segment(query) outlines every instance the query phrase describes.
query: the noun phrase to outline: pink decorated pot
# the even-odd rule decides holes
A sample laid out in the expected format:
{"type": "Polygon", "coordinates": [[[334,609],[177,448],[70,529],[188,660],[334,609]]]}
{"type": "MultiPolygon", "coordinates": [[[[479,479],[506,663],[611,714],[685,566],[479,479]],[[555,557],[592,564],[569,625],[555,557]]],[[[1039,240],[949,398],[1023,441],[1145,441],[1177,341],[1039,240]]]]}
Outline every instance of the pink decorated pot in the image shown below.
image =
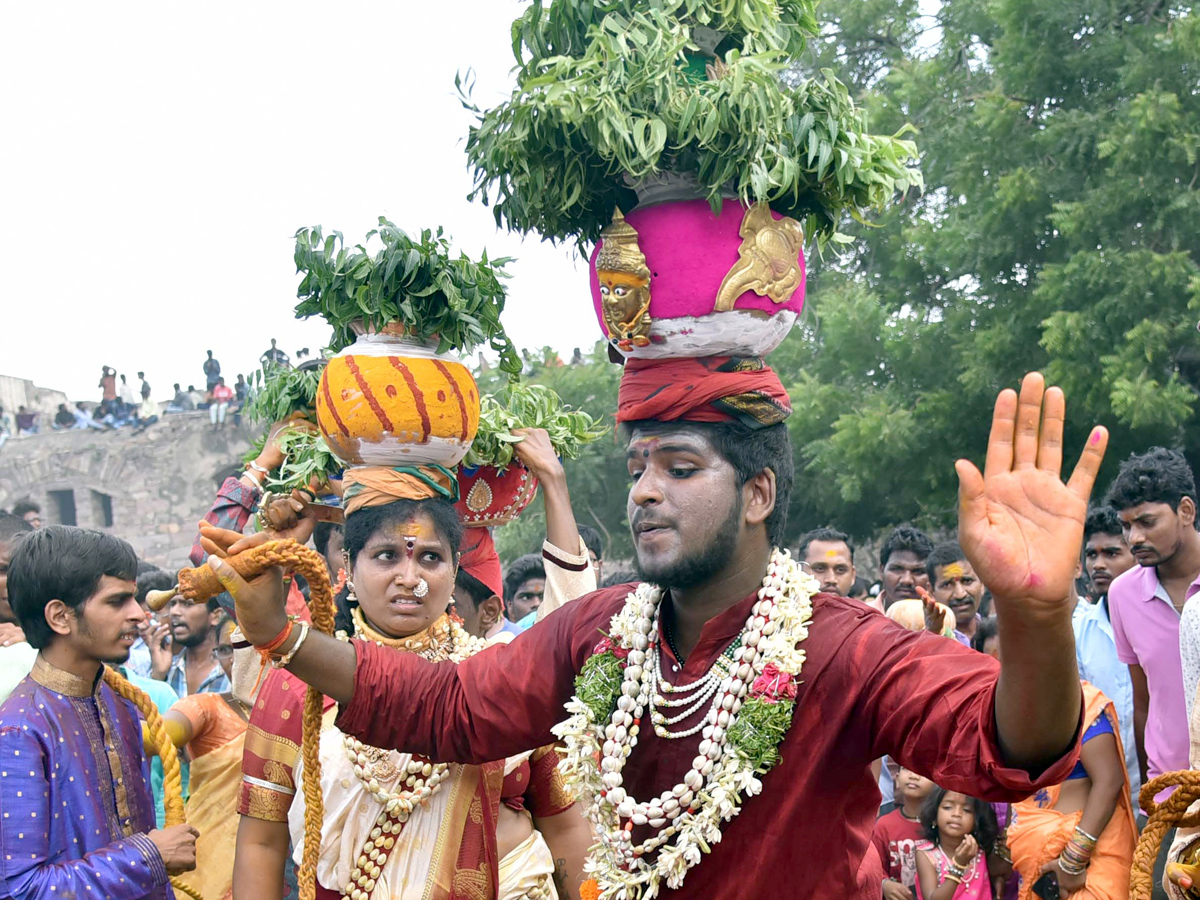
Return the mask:
{"type": "Polygon", "coordinates": [[[763,356],[777,347],[787,335],[803,307],[805,270],[802,233],[799,224],[759,204],[748,208],[738,200],[726,199],[719,214],[714,214],[706,200],[694,199],[640,206],[623,218],[618,210],[592,255],[590,277],[594,308],[605,337],[623,356],[641,358],[670,358],[712,356],[763,356]]]}
{"type": "Polygon", "coordinates": [[[466,527],[493,527],[513,521],[536,498],[539,482],[521,462],[514,460],[505,469],[499,470],[491,466],[461,467],[458,475],[460,498],[455,505],[466,527]]]}

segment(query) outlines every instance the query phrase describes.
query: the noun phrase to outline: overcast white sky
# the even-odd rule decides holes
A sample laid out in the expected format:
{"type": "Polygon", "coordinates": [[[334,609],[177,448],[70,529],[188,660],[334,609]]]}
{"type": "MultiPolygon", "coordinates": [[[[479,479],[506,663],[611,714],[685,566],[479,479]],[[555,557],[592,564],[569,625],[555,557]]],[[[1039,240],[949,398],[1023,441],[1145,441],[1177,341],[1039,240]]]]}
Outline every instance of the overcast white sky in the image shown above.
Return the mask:
{"type": "Polygon", "coordinates": [[[171,382],[201,383],[205,349],[212,349],[227,373],[248,372],[273,336],[287,352],[322,346],[329,333],[320,320],[296,321],[292,236],[298,226],[320,224],[359,240],[382,213],[410,231],[441,223],[460,248],[516,256],[504,321],[519,346],[588,347],[600,335],[591,311],[584,265],[572,250],[497,232],[490,209],[464,200],[471,186],[462,145],[471,119],[455,97],[455,71],[477,70],[476,101],[490,107],[509,93],[512,59],[508,26],[523,5],[513,0],[467,0],[310,3],[209,1],[204,3],[4,3],[0,11],[0,374],[24,377],[82,399],[100,399],[96,385],[104,363],[130,375],[144,368],[157,400],[169,398],[171,382]]]}

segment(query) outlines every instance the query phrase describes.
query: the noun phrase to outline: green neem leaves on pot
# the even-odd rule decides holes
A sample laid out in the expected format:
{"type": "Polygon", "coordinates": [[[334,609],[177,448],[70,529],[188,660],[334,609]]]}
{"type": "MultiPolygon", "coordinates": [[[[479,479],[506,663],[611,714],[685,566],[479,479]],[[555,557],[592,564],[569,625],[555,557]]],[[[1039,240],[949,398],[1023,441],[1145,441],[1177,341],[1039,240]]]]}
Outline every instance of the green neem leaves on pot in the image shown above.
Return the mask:
{"type": "Polygon", "coordinates": [[[500,355],[499,367],[513,376],[520,373],[521,363],[500,319],[505,303],[504,279],[509,258],[488,259],[486,251],[477,262],[461,253],[455,257],[441,229],[423,231],[417,241],[382,216],[378,228],[368,232],[365,243],[346,249],[340,231],[325,235],[320,225],[297,230],[294,259],[302,279],[298,289],[297,318],[322,315],[335,330],[330,350],[337,351],[356,341],[356,324],[379,330],[398,321],[413,338],[438,341],[438,352],[453,350],[466,353],[485,343],[500,355]],[[381,248],[373,252],[365,245],[377,238],[381,248]]]}
{"type": "Polygon", "coordinates": [[[481,396],[480,428],[463,463],[468,466],[487,465],[502,469],[510,464],[514,456],[514,445],[522,439],[512,432],[522,428],[542,428],[546,430],[555,453],[562,458],[577,458],[581,448],[606,434],[608,429],[583,410],[574,410],[563,402],[555,391],[542,385],[513,383],[497,397],[490,395],[481,396]]]}
{"type": "Polygon", "coordinates": [[[629,183],[668,172],[692,179],[715,208],[732,192],[748,203],[760,200],[801,221],[807,235],[823,243],[833,235],[844,215],[881,207],[920,181],[915,145],[900,134],[871,135],[865,115],[830,71],[788,87],[779,74],[817,32],[813,0],[553,0],[545,7],[540,1],[531,4],[512,29],[518,85],[507,101],[485,112],[471,104],[470,83],[458,82],[464,104],[477,115],[466,146],[475,181],[472,196],[492,205],[497,223],[519,233],[534,231],[551,240],[573,238],[590,245],[618,206],[627,211],[637,202],[629,183]]]}

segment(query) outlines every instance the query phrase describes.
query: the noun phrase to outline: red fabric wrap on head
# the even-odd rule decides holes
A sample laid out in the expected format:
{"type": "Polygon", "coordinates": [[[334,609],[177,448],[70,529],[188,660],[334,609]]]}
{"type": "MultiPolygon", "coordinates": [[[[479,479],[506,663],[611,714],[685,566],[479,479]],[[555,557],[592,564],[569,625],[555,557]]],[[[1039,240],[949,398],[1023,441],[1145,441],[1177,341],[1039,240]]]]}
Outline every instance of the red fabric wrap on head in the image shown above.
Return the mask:
{"type": "Polygon", "coordinates": [[[713,423],[738,421],[757,429],[784,421],[792,412],[790,400],[779,378],[761,359],[726,357],[656,360],[630,359],[626,362],[619,390],[617,422],[646,420],[708,422],[713,423]]]}
{"type": "Polygon", "coordinates": [[[489,528],[466,528],[460,546],[459,566],[491,590],[497,596],[503,598],[503,581],[501,564],[489,528]]]}

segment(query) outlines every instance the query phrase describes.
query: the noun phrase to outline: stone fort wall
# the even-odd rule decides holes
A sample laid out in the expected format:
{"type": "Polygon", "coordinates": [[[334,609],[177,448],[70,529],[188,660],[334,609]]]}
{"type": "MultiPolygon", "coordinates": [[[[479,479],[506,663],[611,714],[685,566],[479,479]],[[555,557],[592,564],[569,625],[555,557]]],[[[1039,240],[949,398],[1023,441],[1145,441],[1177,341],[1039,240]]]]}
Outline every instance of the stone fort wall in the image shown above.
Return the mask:
{"type": "Polygon", "coordinates": [[[241,457],[249,448],[253,434],[229,423],[223,431],[212,432],[207,411],[167,415],[139,436],[126,427],[111,433],[92,430],[51,432],[14,437],[0,448],[0,508],[7,509],[27,498],[41,505],[43,521],[102,529],[129,542],[142,559],[171,571],[186,565],[198,521],[209,511],[223,478],[242,469],[241,457]]]}

